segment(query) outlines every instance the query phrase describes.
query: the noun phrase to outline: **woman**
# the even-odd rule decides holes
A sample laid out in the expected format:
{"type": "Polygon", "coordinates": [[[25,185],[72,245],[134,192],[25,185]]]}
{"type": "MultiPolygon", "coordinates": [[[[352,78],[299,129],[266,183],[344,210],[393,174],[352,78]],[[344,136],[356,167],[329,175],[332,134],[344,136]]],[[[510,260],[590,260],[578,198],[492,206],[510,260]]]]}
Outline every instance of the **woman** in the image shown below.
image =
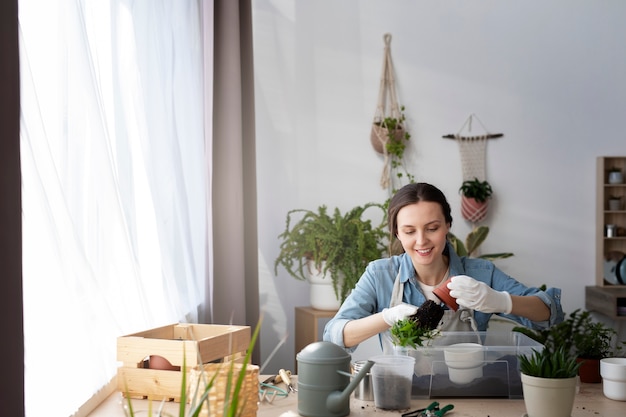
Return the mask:
{"type": "Polygon", "coordinates": [[[563,320],[563,314],[560,302],[560,290],[552,288],[546,291],[527,287],[495,267],[492,262],[477,258],[459,257],[446,239],[452,223],[450,206],[442,192],[434,186],[426,183],[413,183],[403,187],[391,199],[388,211],[390,232],[398,238],[404,250],[403,254],[373,261],[368,266],[352,292],[346,299],[337,313],[325,326],[323,338],[352,351],[363,341],[374,335],[386,332],[397,321],[412,315],[428,299],[441,303],[432,291],[444,283],[449,277],[453,277],[448,286],[451,296],[455,298],[460,307],[456,312],[447,308],[438,328],[443,331],[485,331],[492,314],[503,315],[523,325],[537,329],[546,328],[563,320]]]}

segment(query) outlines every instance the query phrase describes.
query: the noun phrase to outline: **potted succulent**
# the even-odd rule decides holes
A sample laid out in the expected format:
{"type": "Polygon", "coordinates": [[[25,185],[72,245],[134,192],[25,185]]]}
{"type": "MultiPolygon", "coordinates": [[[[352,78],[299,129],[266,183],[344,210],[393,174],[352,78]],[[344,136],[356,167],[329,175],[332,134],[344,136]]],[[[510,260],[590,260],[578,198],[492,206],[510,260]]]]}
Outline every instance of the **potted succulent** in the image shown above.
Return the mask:
{"type": "MultiPolygon", "coordinates": [[[[382,257],[385,252],[387,235],[386,226],[386,216],[384,205],[376,203],[368,203],[343,213],[337,208],[330,212],[324,204],[316,210],[294,209],[288,212],[284,231],[278,236],[280,241],[280,250],[274,264],[274,272],[278,275],[278,268],[282,267],[293,277],[299,280],[310,280],[312,276],[320,275],[324,283],[331,284],[339,306],[345,299],[360,277],[369,262],[382,257]],[[363,217],[370,210],[375,212],[380,210],[381,222],[375,224],[371,219],[363,217]]],[[[312,299],[312,307],[318,308],[316,301],[312,299]]],[[[335,309],[322,306],[320,309],[335,309]]],[[[312,298],[316,298],[313,290],[312,298]]]]}
{"type": "Polygon", "coordinates": [[[477,178],[464,181],[459,189],[459,192],[462,196],[461,203],[461,213],[464,219],[474,222],[478,222],[484,219],[487,213],[488,205],[488,200],[492,197],[493,191],[491,186],[486,180],[482,181],[477,178]]]}
{"type": "Polygon", "coordinates": [[[518,355],[524,400],[528,417],[548,416],[555,417],[570,417],[572,412],[574,399],[576,391],[576,379],[580,363],[576,361],[576,357],[570,351],[569,347],[564,344],[558,347],[546,346],[541,350],[534,350],[531,356],[518,355]]]}

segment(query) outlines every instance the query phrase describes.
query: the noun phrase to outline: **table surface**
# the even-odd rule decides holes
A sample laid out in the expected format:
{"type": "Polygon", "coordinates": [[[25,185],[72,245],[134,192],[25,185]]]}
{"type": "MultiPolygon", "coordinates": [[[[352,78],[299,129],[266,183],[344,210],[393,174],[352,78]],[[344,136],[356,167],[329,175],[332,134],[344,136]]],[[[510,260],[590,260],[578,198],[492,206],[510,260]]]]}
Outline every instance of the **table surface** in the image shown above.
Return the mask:
{"type": "MultiPolygon", "coordinates": [[[[447,417],[523,417],[526,412],[523,399],[514,399],[458,398],[442,399],[436,399],[442,406],[452,403],[455,408],[444,415],[447,417]]],[[[626,417],[626,402],[614,401],[605,397],[602,392],[602,383],[594,384],[581,383],[578,390],[571,417],[626,417]]],[[[271,403],[263,402],[259,404],[257,417],[294,417],[299,416],[298,412],[297,393],[282,397],[276,397],[271,403]]],[[[397,411],[382,410],[376,408],[373,401],[364,401],[356,399],[351,395],[350,416],[397,416],[409,410],[397,411]]],[[[124,400],[118,391],[111,395],[92,412],[88,417],[106,417],[125,416],[123,409],[124,400]]],[[[134,410],[141,416],[146,416],[149,404],[148,400],[132,400],[134,410]]],[[[427,407],[433,400],[423,399],[412,399],[411,410],[427,407]]],[[[164,404],[164,411],[173,416],[178,415],[179,403],[169,402],[164,404]]],[[[152,403],[153,410],[158,409],[158,404],[152,403]]]]}

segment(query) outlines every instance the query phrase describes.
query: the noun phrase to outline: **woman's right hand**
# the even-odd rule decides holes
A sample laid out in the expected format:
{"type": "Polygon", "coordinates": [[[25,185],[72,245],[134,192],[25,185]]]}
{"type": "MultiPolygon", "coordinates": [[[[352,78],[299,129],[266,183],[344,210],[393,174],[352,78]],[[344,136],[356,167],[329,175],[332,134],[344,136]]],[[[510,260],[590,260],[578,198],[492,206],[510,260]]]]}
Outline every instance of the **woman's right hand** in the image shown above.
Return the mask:
{"type": "Polygon", "coordinates": [[[382,313],[384,321],[390,326],[392,326],[398,321],[405,319],[410,316],[414,315],[417,311],[418,307],[407,303],[403,303],[392,307],[383,309],[382,313]]]}

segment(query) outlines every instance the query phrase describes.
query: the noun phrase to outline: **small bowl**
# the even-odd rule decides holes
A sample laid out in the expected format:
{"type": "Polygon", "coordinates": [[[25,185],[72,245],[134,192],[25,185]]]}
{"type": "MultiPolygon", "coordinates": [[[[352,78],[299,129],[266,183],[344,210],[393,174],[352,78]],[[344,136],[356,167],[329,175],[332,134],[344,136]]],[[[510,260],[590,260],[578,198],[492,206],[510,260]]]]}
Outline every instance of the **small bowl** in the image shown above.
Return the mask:
{"type": "Polygon", "coordinates": [[[626,358],[618,357],[611,358],[605,358],[600,360],[600,372],[603,379],[603,392],[606,397],[613,400],[622,401],[626,401],[626,358]]]}
{"type": "Polygon", "coordinates": [[[434,295],[435,295],[450,308],[454,311],[458,310],[459,306],[456,301],[456,299],[450,296],[450,290],[447,286],[448,283],[450,283],[452,278],[450,278],[441,285],[433,290],[434,295]]]}

